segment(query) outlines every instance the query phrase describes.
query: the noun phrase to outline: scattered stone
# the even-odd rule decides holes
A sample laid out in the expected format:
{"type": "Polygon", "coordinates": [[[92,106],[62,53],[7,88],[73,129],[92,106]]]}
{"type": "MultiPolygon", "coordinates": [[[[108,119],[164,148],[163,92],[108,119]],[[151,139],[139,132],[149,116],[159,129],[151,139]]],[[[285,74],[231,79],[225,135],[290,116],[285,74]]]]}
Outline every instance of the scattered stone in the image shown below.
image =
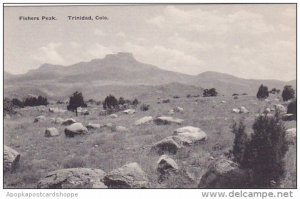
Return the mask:
{"type": "Polygon", "coordinates": [[[42,115],[41,116],[37,116],[34,120],[34,123],[45,121],[46,121],[46,117],[42,115]]]}
{"type": "Polygon", "coordinates": [[[65,135],[68,137],[73,137],[77,135],[87,134],[86,133],[88,132],[87,128],[82,125],[82,123],[76,123],[72,124],[69,126],[65,128],[65,135]]]}
{"type": "Polygon", "coordinates": [[[68,189],[89,188],[107,188],[103,183],[103,179],[106,173],[100,169],[82,168],[71,168],[69,169],[63,169],[54,171],[49,173],[42,179],[38,182],[37,187],[38,188],[47,189],[45,188],[56,189],[68,189]]]}
{"type": "Polygon", "coordinates": [[[164,140],[159,141],[152,146],[151,150],[156,152],[161,155],[162,154],[168,153],[171,154],[176,154],[177,152],[181,147],[181,145],[176,142],[173,138],[173,136],[170,136],[163,139],[164,140]]]}
{"type": "Polygon", "coordinates": [[[236,108],[235,108],[231,110],[233,111],[231,112],[236,113],[240,113],[240,110],[236,108]]]}
{"type": "Polygon", "coordinates": [[[184,145],[187,144],[189,145],[194,143],[198,143],[207,139],[207,137],[206,133],[199,128],[197,127],[190,126],[186,126],[184,127],[178,128],[178,129],[174,131],[174,136],[175,134],[177,138],[179,138],[184,145]]]}
{"type": "Polygon", "coordinates": [[[176,112],[172,109],[168,111],[168,115],[174,115],[175,113],[176,112]]]}
{"type": "Polygon", "coordinates": [[[249,111],[243,106],[242,105],[239,109],[240,111],[238,112],[243,113],[249,113],[249,111]]]}
{"type": "Polygon", "coordinates": [[[222,158],[221,159],[217,159],[215,160],[210,164],[208,169],[206,173],[202,176],[200,181],[198,185],[198,188],[229,188],[233,189],[238,188],[249,188],[249,185],[251,178],[252,175],[250,171],[241,169],[239,168],[238,164],[235,163],[229,160],[222,158]]]}
{"type": "Polygon", "coordinates": [[[296,142],[296,135],[297,133],[296,128],[291,128],[287,130],[286,131],[286,139],[289,144],[295,144],[296,142]]]}
{"type": "Polygon", "coordinates": [[[119,132],[128,132],[129,131],[126,127],[122,126],[116,126],[116,131],[119,132]]]}
{"type": "Polygon", "coordinates": [[[286,114],[282,116],[282,120],[285,121],[291,121],[296,120],[296,115],[292,114],[286,114]]]}
{"type": "Polygon", "coordinates": [[[47,128],[45,131],[45,137],[52,137],[59,136],[59,133],[57,129],[53,127],[54,128],[47,128]]]}
{"type": "Polygon", "coordinates": [[[179,168],[177,164],[173,159],[166,155],[162,155],[159,159],[157,163],[157,171],[158,171],[160,175],[159,179],[162,180],[166,177],[173,172],[177,172],[179,168]]]}
{"type": "Polygon", "coordinates": [[[86,126],[88,130],[94,129],[98,129],[102,126],[99,124],[90,123],[86,126]]]}
{"type": "Polygon", "coordinates": [[[226,103],[226,101],[222,100],[221,103],[226,103]]]}
{"type": "Polygon", "coordinates": [[[123,113],[130,115],[135,113],[136,111],[133,109],[126,109],[128,110],[124,110],[123,113]]]}
{"type": "Polygon", "coordinates": [[[8,114],[7,114],[3,117],[6,119],[10,119],[12,117],[8,114]]]}
{"type": "Polygon", "coordinates": [[[142,118],[141,117],[138,121],[137,119],[134,124],[136,125],[140,125],[152,122],[153,121],[153,117],[151,116],[146,116],[142,118]]]}
{"type": "Polygon", "coordinates": [[[69,119],[64,119],[66,120],[62,121],[62,125],[70,125],[76,123],[76,122],[77,121],[72,118],[67,118],[69,119]]]}
{"type": "Polygon", "coordinates": [[[109,188],[148,188],[149,184],[148,179],[145,173],[141,168],[139,164],[134,162],[135,163],[130,163],[123,166],[108,173],[104,178],[104,184],[109,188]]]}
{"type": "Polygon", "coordinates": [[[112,114],[108,116],[112,118],[117,118],[119,116],[116,114],[112,114]]]}
{"type": "Polygon", "coordinates": [[[284,108],[284,106],[280,104],[276,104],[275,106],[274,104],[275,112],[277,110],[281,115],[286,114],[287,110],[285,106],[284,108]]]}
{"type": "Polygon", "coordinates": [[[57,108],[57,107],[53,108],[49,108],[49,112],[54,113],[65,113],[67,110],[57,108]]]}
{"type": "Polygon", "coordinates": [[[269,108],[265,108],[264,112],[262,112],[266,114],[271,112],[271,109],[269,108]]]}
{"type": "Polygon", "coordinates": [[[182,124],[182,123],[184,120],[176,118],[165,116],[160,116],[162,117],[158,117],[154,120],[155,124],[160,125],[168,125],[172,123],[179,124],[179,125],[182,124]]]}
{"type": "Polygon", "coordinates": [[[59,118],[55,118],[55,123],[58,124],[62,124],[64,120],[62,118],[58,117],[59,118]]]}
{"type": "Polygon", "coordinates": [[[114,125],[111,123],[107,123],[103,125],[103,127],[112,128],[114,125]]]}
{"type": "Polygon", "coordinates": [[[175,109],[174,107],[174,112],[178,112],[183,113],[184,111],[185,110],[181,107],[176,107],[175,109]]]}
{"type": "Polygon", "coordinates": [[[20,158],[20,154],[15,150],[5,145],[4,144],[3,160],[3,164],[4,172],[14,172],[17,167],[19,163],[20,158]]]}

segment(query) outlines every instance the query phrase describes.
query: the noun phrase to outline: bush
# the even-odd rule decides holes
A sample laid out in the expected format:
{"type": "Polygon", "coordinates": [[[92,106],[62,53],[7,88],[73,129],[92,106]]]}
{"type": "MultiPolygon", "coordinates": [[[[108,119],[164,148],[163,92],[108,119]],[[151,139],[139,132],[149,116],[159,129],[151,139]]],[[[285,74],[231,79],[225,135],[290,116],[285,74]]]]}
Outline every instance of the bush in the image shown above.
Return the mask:
{"type": "Polygon", "coordinates": [[[208,97],[217,96],[218,94],[215,88],[210,88],[212,89],[204,89],[203,93],[203,97],[208,97]]]}
{"type": "Polygon", "coordinates": [[[122,97],[120,97],[118,103],[120,105],[124,105],[126,102],[124,98],[122,97]]]}
{"type": "Polygon", "coordinates": [[[287,109],[287,113],[290,114],[295,114],[293,115],[297,116],[297,99],[294,99],[293,101],[288,104],[287,109]]]}
{"type": "Polygon", "coordinates": [[[39,96],[37,97],[29,97],[24,100],[23,105],[24,106],[34,106],[47,105],[49,104],[46,97],[39,96]]]}
{"type": "Polygon", "coordinates": [[[12,104],[14,107],[23,108],[24,107],[24,103],[20,100],[16,98],[13,98],[12,100],[12,104]]]}
{"type": "Polygon", "coordinates": [[[247,144],[249,141],[247,134],[245,132],[246,127],[244,124],[243,120],[241,120],[238,125],[235,121],[233,124],[231,128],[233,133],[235,135],[233,148],[231,152],[233,156],[233,160],[238,163],[241,164],[243,163],[245,149],[246,149],[247,144]]]}
{"type": "Polygon", "coordinates": [[[264,99],[268,97],[269,97],[268,87],[263,85],[262,83],[261,86],[260,86],[258,91],[257,94],[257,98],[260,99],[264,99]]]}
{"type": "Polygon", "coordinates": [[[239,96],[239,94],[235,93],[233,93],[232,96],[239,96]]]}
{"type": "Polygon", "coordinates": [[[112,95],[110,95],[106,97],[103,103],[103,108],[106,109],[114,109],[118,108],[118,104],[119,104],[117,99],[112,95]]]}
{"type": "Polygon", "coordinates": [[[163,102],[161,103],[170,103],[170,99],[165,99],[161,101],[163,102]]]}
{"type": "Polygon", "coordinates": [[[77,91],[70,97],[69,101],[69,105],[67,107],[68,110],[71,111],[76,111],[76,115],[77,113],[77,108],[80,107],[84,107],[88,106],[84,103],[84,99],[83,96],[81,92],[77,92],[77,91]]]}
{"type": "Polygon", "coordinates": [[[140,110],[143,111],[148,111],[150,106],[151,105],[143,104],[140,106],[140,110]]]}
{"type": "Polygon", "coordinates": [[[279,94],[280,93],[280,89],[273,88],[268,92],[274,94],[279,94]]]}
{"type": "Polygon", "coordinates": [[[293,86],[287,85],[285,86],[284,87],[282,94],[283,101],[288,101],[286,100],[293,99],[295,96],[295,90],[291,87],[293,86]]]}
{"type": "Polygon", "coordinates": [[[276,113],[275,116],[262,115],[256,118],[252,128],[254,132],[251,136],[250,141],[246,145],[243,157],[240,163],[242,168],[251,169],[253,172],[253,188],[268,188],[274,186],[273,184],[278,185],[283,177],[285,172],[284,157],[288,149],[288,145],[285,136],[285,132],[286,130],[280,118],[278,113],[276,113]]]}
{"type": "Polygon", "coordinates": [[[140,102],[136,99],[135,98],[132,102],[132,103],[133,106],[137,106],[139,103],[140,102]]]}
{"type": "Polygon", "coordinates": [[[187,94],[186,97],[189,98],[192,96],[189,94],[187,94]]]}
{"type": "Polygon", "coordinates": [[[4,116],[8,114],[14,114],[15,112],[13,105],[11,100],[7,98],[5,98],[4,101],[3,106],[4,116]]]}

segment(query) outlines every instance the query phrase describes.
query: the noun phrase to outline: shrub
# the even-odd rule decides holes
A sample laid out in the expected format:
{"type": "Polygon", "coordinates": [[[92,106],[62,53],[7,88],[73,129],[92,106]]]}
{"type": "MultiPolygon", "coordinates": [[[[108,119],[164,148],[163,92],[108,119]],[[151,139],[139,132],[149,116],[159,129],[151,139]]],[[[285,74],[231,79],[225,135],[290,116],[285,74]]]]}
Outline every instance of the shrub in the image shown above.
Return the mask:
{"type": "Polygon", "coordinates": [[[206,97],[217,96],[218,94],[215,88],[210,88],[212,89],[204,89],[203,93],[203,97],[206,97]]]}
{"type": "Polygon", "coordinates": [[[295,90],[291,87],[293,86],[287,85],[285,86],[284,87],[282,94],[283,101],[288,101],[286,100],[293,99],[295,96],[295,90]]]}
{"type": "Polygon", "coordinates": [[[161,101],[163,102],[161,103],[170,103],[170,99],[165,99],[161,101]]]}
{"type": "Polygon", "coordinates": [[[245,148],[243,158],[241,162],[241,167],[253,170],[253,188],[268,188],[273,186],[273,184],[278,185],[283,176],[285,172],[284,157],[288,149],[288,145],[285,136],[285,128],[280,118],[278,113],[276,113],[275,116],[262,115],[256,118],[252,128],[254,132],[251,136],[251,140],[247,143],[245,148]]]}
{"type": "Polygon", "coordinates": [[[132,102],[132,103],[133,106],[137,106],[139,103],[140,102],[136,99],[135,98],[132,102]]]}
{"type": "Polygon", "coordinates": [[[247,134],[245,132],[246,127],[244,124],[243,120],[241,120],[238,125],[235,121],[233,124],[231,128],[233,133],[235,135],[233,148],[231,152],[233,156],[234,161],[240,164],[242,164],[244,158],[244,154],[247,144],[249,141],[247,134]]]}
{"type": "Polygon", "coordinates": [[[15,112],[13,105],[11,100],[7,98],[4,99],[3,107],[4,115],[10,114],[14,114],[15,112]]]}
{"type": "Polygon", "coordinates": [[[124,105],[126,102],[124,98],[122,97],[120,97],[118,101],[119,106],[120,105],[124,105]]]}
{"type": "Polygon", "coordinates": [[[23,102],[20,100],[16,98],[13,98],[12,100],[12,104],[14,107],[23,108],[24,106],[23,102]]]}
{"type": "Polygon", "coordinates": [[[189,94],[188,93],[186,97],[189,98],[192,96],[189,94]]]}
{"type": "Polygon", "coordinates": [[[233,93],[232,96],[239,96],[239,94],[235,93],[233,93]]]}
{"type": "Polygon", "coordinates": [[[106,109],[114,109],[118,108],[118,104],[119,104],[117,99],[112,95],[110,95],[106,97],[103,103],[103,108],[106,109]]]}
{"type": "Polygon", "coordinates": [[[175,99],[181,98],[180,97],[176,95],[172,97],[174,98],[175,99]]]}
{"type": "Polygon", "coordinates": [[[274,94],[279,94],[280,93],[280,89],[273,88],[268,92],[274,94]]]}
{"type": "Polygon", "coordinates": [[[293,114],[297,116],[297,99],[294,99],[293,101],[288,104],[287,109],[287,113],[289,114],[293,114]]]}
{"type": "Polygon", "coordinates": [[[84,107],[88,106],[84,103],[84,99],[83,96],[81,92],[77,92],[77,90],[71,97],[70,95],[69,104],[67,107],[68,110],[71,111],[76,111],[76,115],[77,113],[77,108],[80,107],[84,107]]]}
{"type": "Polygon", "coordinates": [[[260,99],[264,99],[268,97],[269,97],[268,87],[263,85],[262,83],[261,86],[260,86],[258,91],[257,94],[257,98],[260,99]]]}
{"type": "Polygon", "coordinates": [[[46,97],[39,96],[37,97],[29,97],[24,100],[23,105],[26,106],[34,106],[47,105],[49,104],[46,97]]]}
{"type": "Polygon", "coordinates": [[[150,106],[151,105],[143,104],[140,106],[140,110],[143,111],[148,111],[150,106]]]}

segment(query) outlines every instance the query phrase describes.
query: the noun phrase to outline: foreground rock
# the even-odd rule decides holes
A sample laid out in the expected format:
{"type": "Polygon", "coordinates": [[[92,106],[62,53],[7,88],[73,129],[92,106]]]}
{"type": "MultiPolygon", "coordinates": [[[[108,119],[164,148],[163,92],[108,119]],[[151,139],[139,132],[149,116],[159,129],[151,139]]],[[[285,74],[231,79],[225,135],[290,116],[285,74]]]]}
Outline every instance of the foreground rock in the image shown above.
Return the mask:
{"type": "Polygon", "coordinates": [[[139,164],[134,162],[134,163],[127,164],[123,166],[108,173],[104,178],[104,184],[109,188],[148,188],[149,184],[148,179],[145,173],[141,168],[139,164]]]}
{"type": "Polygon", "coordinates": [[[73,137],[77,135],[79,135],[86,134],[88,131],[86,127],[81,124],[83,123],[75,123],[65,128],[65,135],[68,137],[73,137]]]}
{"type": "Polygon", "coordinates": [[[296,128],[291,128],[287,130],[286,131],[286,139],[289,144],[295,144],[296,142],[297,131],[296,128]]]}
{"type": "Polygon", "coordinates": [[[129,131],[126,127],[122,126],[116,126],[116,130],[115,128],[116,132],[129,132],[129,131]]]}
{"type": "Polygon", "coordinates": [[[49,112],[54,113],[65,113],[67,110],[57,108],[57,107],[53,108],[49,108],[49,112]]]}
{"type": "Polygon", "coordinates": [[[70,125],[76,123],[76,122],[77,121],[72,118],[67,118],[69,119],[64,119],[66,120],[62,121],[62,125],[70,125]]]}
{"type": "Polygon", "coordinates": [[[177,152],[182,146],[176,142],[173,138],[173,136],[170,136],[163,139],[164,140],[159,141],[152,146],[151,150],[157,152],[159,154],[167,154],[165,153],[172,154],[176,154],[177,152]]]}
{"type": "Polygon", "coordinates": [[[159,182],[163,181],[165,179],[170,175],[177,172],[179,168],[177,164],[173,159],[166,155],[162,155],[159,159],[157,163],[157,170],[159,174],[159,182]]]}
{"type": "Polygon", "coordinates": [[[243,106],[242,105],[239,109],[240,111],[238,112],[243,113],[249,113],[248,109],[247,109],[243,106]]]}
{"type": "Polygon", "coordinates": [[[46,117],[42,115],[41,116],[37,116],[34,120],[34,123],[45,121],[46,121],[46,117]]]}
{"type": "Polygon", "coordinates": [[[296,116],[297,115],[291,114],[285,114],[282,116],[282,120],[285,121],[292,121],[297,119],[296,116]]]}
{"type": "Polygon", "coordinates": [[[57,129],[53,127],[54,128],[47,128],[45,131],[45,137],[52,137],[59,136],[60,135],[58,130],[57,129]]]}
{"type": "Polygon", "coordinates": [[[7,171],[13,172],[15,170],[19,163],[20,158],[20,154],[15,150],[5,145],[4,144],[3,159],[3,166],[4,172],[9,172],[7,171]]]}
{"type": "Polygon", "coordinates": [[[210,164],[208,169],[206,173],[202,176],[199,185],[198,183],[198,188],[248,188],[251,186],[249,186],[251,182],[251,176],[252,176],[251,172],[239,168],[238,164],[235,163],[229,160],[222,158],[214,161],[210,164]]]}
{"type": "Polygon", "coordinates": [[[174,131],[175,139],[176,141],[176,138],[182,142],[181,144],[186,145],[188,145],[196,143],[203,141],[207,139],[207,137],[206,133],[199,128],[197,127],[190,126],[186,126],[184,127],[178,128],[178,129],[174,131]]]}
{"type": "Polygon", "coordinates": [[[130,115],[135,113],[136,111],[133,109],[126,109],[128,110],[124,110],[123,113],[128,114],[130,115]]]}
{"type": "Polygon", "coordinates": [[[37,188],[41,188],[46,189],[44,188],[56,189],[60,188],[61,189],[74,188],[72,189],[85,188],[106,188],[106,187],[103,183],[103,179],[106,173],[103,171],[99,169],[81,168],[72,168],[70,169],[63,169],[54,171],[49,173],[42,179],[38,182],[37,187],[37,188]]]}
{"type": "Polygon", "coordinates": [[[141,125],[152,122],[153,121],[153,117],[151,116],[146,116],[138,120],[136,120],[134,124],[137,125],[141,125]]]}
{"type": "Polygon", "coordinates": [[[180,124],[178,125],[182,124],[182,123],[184,120],[176,118],[166,116],[163,116],[155,118],[154,122],[156,123],[154,124],[161,125],[168,125],[173,123],[176,124],[180,124]]]}
{"type": "Polygon", "coordinates": [[[116,114],[112,114],[108,116],[111,118],[117,118],[119,116],[116,114]]]}
{"type": "Polygon", "coordinates": [[[274,104],[275,111],[277,111],[281,114],[279,115],[283,115],[286,114],[287,110],[285,106],[284,108],[284,106],[280,104],[276,104],[275,106],[274,104]]]}

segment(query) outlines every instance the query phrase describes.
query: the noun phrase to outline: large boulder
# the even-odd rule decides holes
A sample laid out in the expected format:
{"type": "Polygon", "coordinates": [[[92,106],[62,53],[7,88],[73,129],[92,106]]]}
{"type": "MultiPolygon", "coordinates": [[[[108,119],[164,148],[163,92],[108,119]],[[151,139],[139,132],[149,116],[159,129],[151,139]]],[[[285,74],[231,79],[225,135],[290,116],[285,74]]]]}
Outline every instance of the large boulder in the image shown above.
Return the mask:
{"type": "Polygon", "coordinates": [[[182,144],[189,144],[198,143],[207,139],[207,137],[206,133],[199,128],[197,127],[190,126],[187,126],[179,128],[174,131],[174,136],[175,134],[177,139],[178,137],[182,142],[182,144]]]}
{"type": "Polygon", "coordinates": [[[138,121],[137,119],[134,124],[136,125],[140,125],[152,122],[153,121],[153,117],[151,116],[146,116],[142,118],[141,117],[138,121]]]}
{"type": "Polygon", "coordinates": [[[108,173],[104,178],[104,184],[109,188],[148,188],[149,184],[147,176],[143,170],[141,168],[139,164],[134,162],[135,163],[130,163],[123,166],[108,173]]]}
{"type": "Polygon", "coordinates": [[[182,146],[176,142],[173,138],[173,136],[168,136],[170,137],[167,137],[162,140],[157,142],[152,146],[151,150],[157,152],[159,154],[167,154],[165,153],[172,154],[176,154],[177,152],[182,146]]]}
{"type": "Polygon", "coordinates": [[[83,123],[76,123],[72,124],[69,126],[65,128],[65,135],[68,137],[73,137],[77,135],[79,135],[86,134],[88,131],[86,127],[81,124],[83,123]]]}
{"type": "Polygon", "coordinates": [[[240,113],[240,109],[235,108],[231,110],[233,111],[231,112],[236,113],[240,113]]]}
{"type": "Polygon", "coordinates": [[[281,104],[276,104],[275,106],[274,104],[275,111],[277,111],[282,115],[286,114],[287,110],[286,107],[281,104]]]}
{"type": "Polygon", "coordinates": [[[180,124],[178,125],[182,124],[182,123],[184,120],[176,118],[166,116],[163,116],[155,118],[154,122],[156,123],[154,124],[161,125],[168,125],[173,123],[176,124],[180,124]]]}
{"type": "Polygon", "coordinates": [[[55,117],[54,123],[57,124],[62,124],[64,120],[62,118],[58,117],[56,119],[55,117]]]}
{"type": "Polygon", "coordinates": [[[106,187],[103,183],[103,179],[106,173],[100,169],[80,168],[70,168],[68,169],[63,169],[54,171],[49,173],[42,179],[38,182],[37,187],[37,188],[41,188],[43,189],[47,188],[52,189],[64,189],[93,188],[106,188],[106,187]]]}
{"type": "Polygon", "coordinates": [[[133,109],[126,109],[128,110],[124,110],[123,113],[128,114],[130,115],[135,113],[136,111],[133,109]]]}
{"type": "Polygon", "coordinates": [[[62,121],[62,125],[70,125],[76,123],[76,122],[77,121],[72,118],[67,118],[69,119],[64,119],[66,120],[62,121]]]}
{"type": "Polygon", "coordinates": [[[292,121],[297,119],[296,116],[297,115],[291,114],[285,114],[283,115],[282,116],[282,120],[285,121],[292,121]]]}
{"type": "Polygon", "coordinates": [[[181,107],[177,107],[173,109],[175,111],[173,112],[178,112],[183,113],[184,111],[185,110],[181,107]]]}
{"type": "Polygon", "coordinates": [[[35,123],[39,122],[46,121],[46,117],[42,115],[40,116],[35,117],[34,122],[35,123]]]}
{"type": "Polygon", "coordinates": [[[240,111],[238,112],[243,113],[249,113],[249,111],[243,106],[242,105],[239,109],[240,111]]]}
{"type": "Polygon", "coordinates": [[[9,172],[7,171],[13,172],[15,170],[19,163],[20,158],[20,154],[15,150],[5,145],[4,144],[3,161],[3,166],[4,172],[9,172]]]}
{"type": "Polygon", "coordinates": [[[287,130],[286,131],[286,139],[289,144],[295,144],[296,142],[296,138],[297,132],[296,128],[291,128],[287,130]]]}
{"type": "Polygon", "coordinates": [[[239,168],[238,164],[235,163],[227,159],[222,158],[218,159],[217,159],[210,164],[206,173],[202,176],[200,181],[198,185],[198,188],[233,188],[231,189],[238,188],[249,188],[250,183],[251,185],[252,174],[250,171],[241,169],[239,168]]]}
{"type": "Polygon", "coordinates": [[[52,127],[53,128],[47,128],[45,131],[45,137],[52,137],[59,136],[60,135],[58,130],[56,128],[52,127]]]}
{"type": "Polygon", "coordinates": [[[159,181],[161,181],[168,177],[170,174],[178,172],[179,168],[176,162],[170,157],[166,155],[162,155],[159,159],[157,163],[157,170],[159,174],[159,181]]]}

